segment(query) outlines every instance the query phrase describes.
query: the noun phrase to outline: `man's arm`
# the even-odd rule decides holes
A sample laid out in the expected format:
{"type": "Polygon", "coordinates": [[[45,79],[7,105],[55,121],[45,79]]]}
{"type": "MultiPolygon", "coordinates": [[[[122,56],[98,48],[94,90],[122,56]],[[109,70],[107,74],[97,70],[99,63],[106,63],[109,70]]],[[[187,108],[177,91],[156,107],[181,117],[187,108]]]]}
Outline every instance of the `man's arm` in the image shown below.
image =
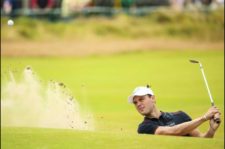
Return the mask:
{"type": "Polygon", "coordinates": [[[198,118],[197,118],[191,121],[185,122],[171,127],[167,126],[160,126],[156,129],[155,134],[164,135],[175,135],[180,136],[188,134],[198,127],[199,126],[204,122],[207,120],[202,117],[198,118]]]}
{"type": "MultiPolygon", "coordinates": [[[[156,129],[155,134],[162,135],[175,135],[180,136],[189,134],[199,126],[206,121],[213,118],[213,116],[217,113],[219,113],[219,110],[215,107],[211,107],[203,117],[200,117],[195,119],[191,121],[185,122],[171,127],[167,126],[160,126],[156,129]]],[[[194,134],[197,135],[196,131],[194,134]]],[[[209,133],[211,133],[210,131],[209,133]]]]}
{"type": "Polygon", "coordinates": [[[213,138],[214,135],[216,131],[220,124],[215,122],[214,119],[211,119],[210,122],[210,127],[206,133],[201,133],[198,129],[194,129],[190,134],[191,136],[196,137],[212,138],[213,138]]]}
{"type": "Polygon", "coordinates": [[[209,129],[206,133],[202,133],[197,129],[196,129],[194,130],[190,133],[189,134],[194,137],[198,137],[209,138],[213,138],[213,137],[215,133],[216,132],[211,129],[209,129]]]}

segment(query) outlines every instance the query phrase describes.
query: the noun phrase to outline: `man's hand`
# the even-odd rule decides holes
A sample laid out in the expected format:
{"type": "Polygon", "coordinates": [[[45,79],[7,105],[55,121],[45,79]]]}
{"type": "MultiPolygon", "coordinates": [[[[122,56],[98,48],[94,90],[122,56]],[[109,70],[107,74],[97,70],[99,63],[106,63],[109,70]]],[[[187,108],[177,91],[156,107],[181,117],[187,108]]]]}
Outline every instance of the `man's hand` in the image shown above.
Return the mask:
{"type": "Polygon", "coordinates": [[[214,115],[218,114],[216,115],[220,114],[219,109],[217,107],[213,106],[214,107],[210,107],[208,111],[207,111],[203,117],[205,120],[210,120],[214,118],[214,115]]]}
{"type": "Polygon", "coordinates": [[[201,133],[198,129],[194,129],[190,134],[192,136],[199,137],[212,138],[214,135],[220,124],[221,123],[217,123],[215,120],[215,118],[219,118],[220,116],[220,114],[219,109],[214,106],[214,107],[209,108],[209,109],[202,118],[202,120],[206,121],[209,120],[210,127],[206,133],[201,133]]]}
{"type": "Polygon", "coordinates": [[[220,117],[220,113],[218,108],[214,106],[212,107],[208,110],[204,116],[204,118],[207,120],[211,120],[209,121],[210,127],[208,131],[208,132],[203,135],[205,137],[213,137],[216,131],[220,125],[220,123],[219,123],[215,120],[216,118],[219,119],[220,117]]]}

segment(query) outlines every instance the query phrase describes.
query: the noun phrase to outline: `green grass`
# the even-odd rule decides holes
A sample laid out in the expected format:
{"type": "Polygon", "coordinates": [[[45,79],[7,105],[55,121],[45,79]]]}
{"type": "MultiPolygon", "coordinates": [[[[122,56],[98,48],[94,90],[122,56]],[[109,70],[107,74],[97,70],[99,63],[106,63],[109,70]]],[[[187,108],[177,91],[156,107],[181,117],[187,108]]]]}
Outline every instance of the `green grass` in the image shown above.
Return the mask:
{"type": "Polygon", "coordinates": [[[2,128],[2,148],[12,148],[16,149],[20,148],[27,149],[59,149],[63,148],[70,149],[83,149],[87,148],[96,149],[102,148],[133,149],[143,148],[172,149],[178,149],[182,148],[186,149],[191,148],[206,148],[223,149],[223,138],[205,139],[194,138],[182,137],[176,137],[160,136],[138,135],[133,133],[115,132],[117,133],[112,132],[108,133],[102,132],[88,132],[65,130],[48,129],[26,128],[2,128]]]}
{"type": "MultiPolygon", "coordinates": [[[[87,148],[152,148],[192,148],[214,148],[219,149],[224,147],[224,115],[222,115],[222,123],[216,134],[214,139],[205,139],[181,137],[156,136],[146,135],[136,135],[137,125],[144,119],[138,114],[133,106],[127,103],[127,98],[136,86],[150,84],[157,98],[157,106],[164,111],[173,111],[182,110],[186,112],[193,118],[202,116],[210,106],[210,103],[198,65],[194,65],[188,62],[188,58],[196,58],[202,61],[210,88],[216,104],[223,114],[224,108],[224,51],[152,51],[150,52],[145,52],[123,53],[115,55],[105,56],[92,56],[80,58],[78,57],[65,58],[59,57],[36,57],[32,58],[24,57],[19,58],[7,57],[3,57],[1,61],[2,76],[2,85],[7,79],[7,72],[9,69],[15,71],[18,77],[24,68],[28,65],[30,65],[42,81],[46,82],[52,80],[63,82],[72,92],[81,105],[89,107],[94,114],[96,130],[92,132],[54,129],[28,128],[12,128],[2,127],[1,140],[3,149],[14,148],[87,148]],[[84,83],[87,91],[87,102],[84,101],[84,97],[81,87],[84,83]]],[[[202,132],[208,130],[208,122],[199,127],[202,132]]]]}

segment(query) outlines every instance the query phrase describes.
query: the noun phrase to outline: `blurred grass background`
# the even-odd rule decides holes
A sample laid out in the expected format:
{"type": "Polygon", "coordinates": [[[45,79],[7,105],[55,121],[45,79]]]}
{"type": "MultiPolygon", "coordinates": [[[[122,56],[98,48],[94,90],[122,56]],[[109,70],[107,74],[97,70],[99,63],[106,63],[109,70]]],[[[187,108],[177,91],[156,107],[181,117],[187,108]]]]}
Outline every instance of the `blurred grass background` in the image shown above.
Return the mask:
{"type": "Polygon", "coordinates": [[[108,17],[101,16],[97,17],[91,17],[87,18],[83,17],[79,17],[66,23],[61,21],[49,23],[50,21],[33,19],[22,17],[15,19],[15,25],[13,28],[13,35],[8,33],[12,30],[9,26],[8,28],[6,23],[8,18],[2,18],[1,21],[2,36],[1,40],[29,40],[52,40],[60,38],[60,40],[77,39],[90,38],[104,38],[108,37],[110,38],[129,39],[165,37],[172,38],[193,40],[208,41],[223,41],[224,33],[224,8],[219,9],[214,11],[206,12],[200,12],[198,11],[181,13],[173,10],[164,9],[160,9],[154,12],[147,15],[141,16],[124,15],[124,14],[108,17]]]}

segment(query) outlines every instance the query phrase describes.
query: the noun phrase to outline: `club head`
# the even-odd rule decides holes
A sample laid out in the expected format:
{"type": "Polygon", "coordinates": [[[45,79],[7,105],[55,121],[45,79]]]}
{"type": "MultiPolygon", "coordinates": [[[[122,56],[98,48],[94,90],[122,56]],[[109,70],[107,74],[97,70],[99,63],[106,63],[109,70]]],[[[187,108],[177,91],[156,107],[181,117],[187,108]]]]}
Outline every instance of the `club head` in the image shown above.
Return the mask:
{"type": "Polygon", "coordinates": [[[192,63],[201,63],[199,61],[191,59],[192,60],[188,60],[192,63]]]}

